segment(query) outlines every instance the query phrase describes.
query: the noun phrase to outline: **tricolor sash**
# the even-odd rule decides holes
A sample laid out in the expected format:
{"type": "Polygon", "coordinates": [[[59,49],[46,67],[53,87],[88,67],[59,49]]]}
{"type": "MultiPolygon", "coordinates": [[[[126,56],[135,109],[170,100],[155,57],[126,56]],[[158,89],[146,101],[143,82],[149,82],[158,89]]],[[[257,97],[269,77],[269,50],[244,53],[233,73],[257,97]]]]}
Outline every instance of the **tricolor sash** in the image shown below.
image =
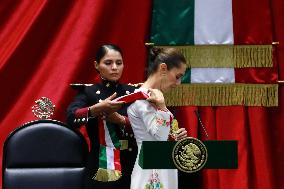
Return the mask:
{"type": "MultiPolygon", "coordinates": [[[[104,182],[115,181],[119,179],[122,175],[121,171],[120,156],[120,150],[125,149],[121,144],[116,132],[117,125],[109,122],[104,119],[99,118],[98,120],[99,140],[100,144],[99,155],[99,167],[93,179],[104,182]]],[[[130,103],[136,100],[148,99],[149,95],[145,93],[139,90],[139,92],[135,92],[128,95],[122,96],[113,100],[117,102],[122,101],[126,103],[130,103]]]]}

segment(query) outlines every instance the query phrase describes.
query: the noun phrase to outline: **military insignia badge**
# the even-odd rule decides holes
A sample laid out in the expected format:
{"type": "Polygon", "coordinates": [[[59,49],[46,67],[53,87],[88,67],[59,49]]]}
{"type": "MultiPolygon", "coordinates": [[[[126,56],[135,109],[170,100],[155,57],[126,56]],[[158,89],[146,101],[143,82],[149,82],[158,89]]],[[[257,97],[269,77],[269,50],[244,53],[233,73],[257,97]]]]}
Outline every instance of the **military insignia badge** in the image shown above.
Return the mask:
{"type": "Polygon", "coordinates": [[[199,140],[195,138],[191,137],[187,137],[183,139],[178,141],[175,145],[172,152],[172,158],[175,165],[179,170],[188,173],[193,173],[198,171],[203,168],[207,160],[208,156],[207,150],[205,145],[199,140]]]}
{"type": "Polygon", "coordinates": [[[42,97],[34,102],[37,103],[33,106],[32,107],[32,111],[35,116],[40,119],[47,119],[51,117],[49,116],[52,116],[55,110],[55,105],[53,105],[50,99],[46,97],[42,97]]]}

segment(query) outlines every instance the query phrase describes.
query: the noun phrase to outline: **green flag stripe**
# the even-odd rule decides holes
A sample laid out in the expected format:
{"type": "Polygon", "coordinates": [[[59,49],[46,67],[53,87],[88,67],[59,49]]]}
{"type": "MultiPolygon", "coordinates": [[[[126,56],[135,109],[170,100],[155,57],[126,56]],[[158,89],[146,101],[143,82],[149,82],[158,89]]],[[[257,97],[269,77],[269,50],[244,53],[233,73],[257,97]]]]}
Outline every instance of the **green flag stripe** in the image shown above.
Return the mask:
{"type": "Polygon", "coordinates": [[[112,141],[114,146],[116,149],[120,149],[121,146],[118,138],[116,132],[115,127],[117,127],[117,125],[114,125],[108,122],[106,122],[106,125],[108,129],[110,137],[112,141]]]}
{"type": "Polygon", "coordinates": [[[106,151],[106,147],[102,145],[100,145],[100,149],[99,160],[99,166],[100,168],[104,168],[107,169],[107,162],[106,151]]]}
{"type": "MultiPolygon", "coordinates": [[[[194,45],[194,0],[179,0],[178,2],[174,2],[171,0],[154,0],[153,3],[152,19],[151,34],[151,42],[157,45],[194,45]]],[[[188,68],[185,75],[182,79],[182,83],[190,83],[191,74],[191,70],[192,69],[188,68]]]]}
{"type": "Polygon", "coordinates": [[[153,3],[152,19],[151,34],[151,42],[157,45],[179,45],[194,44],[194,0],[179,0],[178,3],[171,0],[154,0],[153,3]]]}
{"type": "Polygon", "coordinates": [[[190,83],[191,73],[191,72],[190,68],[187,68],[184,76],[182,77],[181,82],[182,83],[190,83]]]}

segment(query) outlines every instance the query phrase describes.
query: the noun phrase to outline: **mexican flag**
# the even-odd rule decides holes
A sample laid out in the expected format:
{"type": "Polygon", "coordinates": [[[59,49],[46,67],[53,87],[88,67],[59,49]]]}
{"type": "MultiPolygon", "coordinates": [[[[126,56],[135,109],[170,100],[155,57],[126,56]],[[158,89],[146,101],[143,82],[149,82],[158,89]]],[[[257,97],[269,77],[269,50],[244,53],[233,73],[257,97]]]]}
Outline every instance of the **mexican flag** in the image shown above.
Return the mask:
{"type": "MultiPolygon", "coordinates": [[[[271,161],[265,133],[267,124],[266,119],[268,109],[263,107],[278,106],[278,66],[275,60],[275,49],[276,45],[272,45],[273,39],[273,31],[271,5],[270,0],[179,0],[175,1],[167,0],[153,0],[153,5],[150,42],[157,46],[169,46],[181,48],[187,57],[197,53],[197,57],[189,57],[188,70],[181,86],[167,94],[167,105],[178,106],[175,111],[180,126],[187,128],[189,135],[206,140],[238,140],[238,170],[211,170],[207,169],[202,171],[202,188],[210,189],[229,188],[274,188],[273,180],[266,170],[271,170],[271,161]],[[207,130],[209,137],[205,137],[204,132],[197,124],[198,120],[193,112],[198,108],[200,112],[203,123],[207,130]],[[238,60],[244,60],[238,64],[238,60]]],[[[191,179],[187,177],[181,180],[186,181],[191,179]]],[[[189,188],[194,183],[188,183],[189,188]]]]}
{"type": "Polygon", "coordinates": [[[260,15],[252,15],[258,18],[249,23],[246,16],[251,15],[244,0],[180,0],[175,2],[168,0],[154,0],[153,4],[151,34],[150,41],[156,46],[171,46],[182,49],[188,61],[188,68],[183,79],[184,84],[180,86],[174,91],[168,94],[168,104],[173,106],[190,105],[210,106],[233,105],[258,106],[278,106],[278,85],[275,84],[278,77],[276,63],[273,56],[271,17],[269,7],[269,1],[259,3],[258,9],[261,9],[264,14],[260,15]],[[243,35],[244,31],[251,33],[251,38],[243,35]],[[271,34],[267,36],[261,36],[260,31],[271,34]]]}

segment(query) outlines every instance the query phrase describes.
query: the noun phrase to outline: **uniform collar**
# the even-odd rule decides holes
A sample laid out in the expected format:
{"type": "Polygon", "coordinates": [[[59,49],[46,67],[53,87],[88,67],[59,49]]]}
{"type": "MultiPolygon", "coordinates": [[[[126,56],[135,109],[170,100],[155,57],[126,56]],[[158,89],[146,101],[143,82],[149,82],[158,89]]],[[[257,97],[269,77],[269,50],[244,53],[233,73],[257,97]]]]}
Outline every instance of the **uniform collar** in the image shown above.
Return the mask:
{"type": "Polygon", "coordinates": [[[118,86],[119,82],[115,81],[110,81],[102,78],[101,81],[102,81],[102,85],[107,88],[111,89],[112,88],[116,88],[118,86]]]}

